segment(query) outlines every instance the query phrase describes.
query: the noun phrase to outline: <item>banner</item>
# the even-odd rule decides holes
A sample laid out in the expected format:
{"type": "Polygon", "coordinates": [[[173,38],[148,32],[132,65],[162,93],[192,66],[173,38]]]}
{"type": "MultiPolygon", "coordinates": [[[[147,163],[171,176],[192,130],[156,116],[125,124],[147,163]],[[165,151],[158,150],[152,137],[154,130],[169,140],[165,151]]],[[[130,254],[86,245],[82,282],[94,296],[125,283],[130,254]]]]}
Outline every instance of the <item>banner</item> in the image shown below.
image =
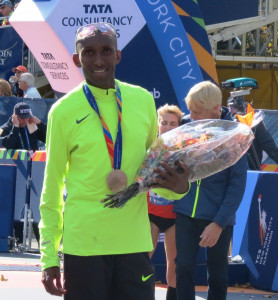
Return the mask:
{"type": "Polygon", "coordinates": [[[201,11],[200,7],[196,0],[175,0],[173,3],[177,12],[180,17],[182,23],[187,32],[187,36],[189,40],[195,55],[204,79],[205,80],[209,80],[217,84],[218,84],[218,78],[215,66],[215,62],[211,52],[211,46],[209,42],[203,15],[205,12],[201,11]]]}
{"type": "Polygon", "coordinates": [[[275,187],[277,186],[278,178],[278,173],[258,172],[254,173],[259,173],[253,194],[248,218],[244,233],[240,250],[240,254],[250,271],[250,281],[251,285],[260,289],[278,291],[278,258],[277,254],[278,242],[277,236],[278,220],[278,199],[275,187]]]}
{"type": "Polygon", "coordinates": [[[185,30],[175,9],[171,1],[149,1],[136,0],[137,5],[141,10],[158,48],[165,64],[177,97],[180,108],[185,112],[188,112],[184,99],[191,87],[195,84],[203,80],[198,64],[185,30]]]}
{"type": "MultiPolygon", "coordinates": [[[[185,29],[181,20],[183,4],[177,5],[175,1],[149,0],[145,1],[127,0],[116,1],[106,0],[96,0],[92,3],[84,0],[78,1],[72,1],[69,6],[68,0],[56,0],[42,1],[22,0],[10,20],[11,24],[17,31],[31,50],[44,72],[54,90],[61,93],[66,93],[83,80],[82,72],[76,68],[72,61],[72,54],[74,50],[75,31],[82,25],[94,22],[109,22],[116,28],[118,39],[118,47],[122,52],[122,59],[116,70],[116,77],[120,80],[143,86],[153,94],[157,107],[167,103],[179,105],[184,111],[188,112],[184,102],[185,97],[189,89],[196,83],[204,79],[212,79],[207,68],[200,69],[185,29]]],[[[215,70],[215,65],[211,63],[210,67],[215,70]]],[[[209,56],[205,55],[205,59],[209,56]]]]}
{"type": "Polygon", "coordinates": [[[14,29],[10,26],[4,26],[0,28],[0,78],[4,79],[8,81],[11,75],[14,75],[12,68],[22,64],[22,57],[23,41],[14,29]]]}

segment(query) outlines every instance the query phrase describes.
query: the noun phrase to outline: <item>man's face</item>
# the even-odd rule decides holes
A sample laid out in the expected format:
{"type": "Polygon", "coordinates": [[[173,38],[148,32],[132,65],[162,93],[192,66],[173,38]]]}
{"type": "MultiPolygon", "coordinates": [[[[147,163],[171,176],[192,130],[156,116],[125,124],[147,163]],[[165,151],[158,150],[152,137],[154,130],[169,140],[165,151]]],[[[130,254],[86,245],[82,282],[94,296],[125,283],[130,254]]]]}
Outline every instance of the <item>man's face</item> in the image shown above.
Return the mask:
{"type": "Polygon", "coordinates": [[[18,116],[17,116],[19,123],[19,127],[23,127],[27,126],[27,124],[29,123],[29,119],[31,118],[23,119],[18,116]]]}
{"type": "Polygon", "coordinates": [[[179,119],[177,115],[173,113],[166,113],[159,117],[158,127],[159,135],[160,135],[179,126],[179,119]]]}
{"type": "Polygon", "coordinates": [[[115,73],[116,65],[120,62],[121,56],[121,52],[117,48],[117,44],[116,39],[113,35],[104,34],[96,31],[94,36],[87,37],[87,38],[78,42],[77,47],[77,53],[73,55],[73,60],[76,66],[82,68],[86,81],[89,84],[103,89],[114,88],[115,73]]]}
{"type": "Polygon", "coordinates": [[[5,6],[0,6],[0,14],[1,12],[3,16],[9,16],[10,12],[11,14],[12,8],[9,6],[3,5],[5,6]]]}
{"type": "Polygon", "coordinates": [[[22,74],[24,73],[18,70],[15,70],[15,76],[19,79],[21,75],[22,74]]]}
{"type": "Polygon", "coordinates": [[[19,78],[18,84],[19,82],[19,88],[24,91],[28,89],[28,87],[26,83],[27,82],[25,82],[20,79],[19,78]]]}
{"type": "Polygon", "coordinates": [[[209,119],[216,119],[220,117],[220,106],[218,105],[211,109],[206,109],[200,106],[195,105],[194,109],[190,110],[190,118],[196,121],[198,120],[209,119]]]}

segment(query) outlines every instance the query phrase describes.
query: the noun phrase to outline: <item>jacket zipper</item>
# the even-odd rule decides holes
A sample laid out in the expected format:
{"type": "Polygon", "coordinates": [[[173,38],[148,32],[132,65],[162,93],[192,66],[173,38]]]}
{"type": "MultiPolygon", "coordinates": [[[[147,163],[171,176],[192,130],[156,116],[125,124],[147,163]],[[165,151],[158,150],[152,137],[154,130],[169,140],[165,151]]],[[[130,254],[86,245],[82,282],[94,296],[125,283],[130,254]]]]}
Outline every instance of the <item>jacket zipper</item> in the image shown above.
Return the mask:
{"type": "Polygon", "coordinates": [[[199,196],[199,192],[200,188],[201,180],[197,180],[197,185],[195,199],[193,209],[191,216],[193,218],[195,217],[196,209],[198,201],[199,196]]]}

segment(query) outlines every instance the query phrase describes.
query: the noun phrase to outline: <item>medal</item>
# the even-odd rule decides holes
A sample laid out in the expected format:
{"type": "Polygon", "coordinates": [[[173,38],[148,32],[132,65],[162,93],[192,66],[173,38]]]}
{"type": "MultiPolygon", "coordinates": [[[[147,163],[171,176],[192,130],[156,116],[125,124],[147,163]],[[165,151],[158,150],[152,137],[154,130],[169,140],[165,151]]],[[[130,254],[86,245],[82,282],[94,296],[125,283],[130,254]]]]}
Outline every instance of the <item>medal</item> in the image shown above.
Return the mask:
{"type": "Polygon", "coordinates": [[[108,175],[106,180],[107,182],[107,184],[110,190],[115,193],[118,192],[124,188],[127,184],[127,177],[125,173],[121,170],[117,170],[119,169],[115,170],[112,170],[108,175]]]}
{"type": "Polygon", "coordinates": [[[110,159],[113,170],[109,173],[106,179],[107,185],[110,190],[115,193],[119,191],[124,188],[127,184],[127,177],[125,173],[121,169],[120,171],[121,166],[122,154],[122,133],[121,129],[122,109],[122,102],[120,88],[115,81],[116,90],[116,94],[118,111],[118,127],[116,141],[114,146],[112,136],[106,123],[100,114],[96,101],[87,84],[84,82],[83,88],[84,92],[89,103],[94,110],[95,110],[99,117],[102,124],[105,139],[110,159]]]}

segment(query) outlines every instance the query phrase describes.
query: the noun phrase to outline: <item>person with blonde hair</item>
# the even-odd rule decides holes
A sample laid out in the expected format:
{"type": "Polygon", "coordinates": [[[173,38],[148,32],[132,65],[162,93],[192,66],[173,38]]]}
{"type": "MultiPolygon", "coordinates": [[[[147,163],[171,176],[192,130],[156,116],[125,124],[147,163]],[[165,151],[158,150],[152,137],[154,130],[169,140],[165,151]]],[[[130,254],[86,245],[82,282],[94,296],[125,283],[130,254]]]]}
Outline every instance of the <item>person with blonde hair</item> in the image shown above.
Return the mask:
{"type": "Polygon", "coordinates": [[[5,80],[4,79],[0,79],[0,96],[13,96],[11,87],[9,83],[5,80]]]}
{"type": "MultiPolygon", "coordinates": [[[[175,230],[175,214],[173,211],[173,201],[165,199],[154,192],[151,189],[148,195],[148,210],[151,228],[152,238],[154,249],[150,254],[151,258],[157,246],[159,235],[160,233],[164,233],[164,242],[167,266],[166,274],[166,278],[168,286],[166,296],[166,300],[177,300],[176,291],[176,278],[175,263],[176,253],[175,230]]],[[[184,113],[175,105],[170,105],[166,104],[157,110],[158,118],[158,127],[159,135],[177,127],[181,124],[181,119],[184,113]]]]}
{"type": "MultiPolygon", "coordinates": [[[[173,210],[176,214],[176,240],[177,254],[176,263],[177,285],[177,297],[181,300],[195,300],[195,293],[194,276],[197,265],[197,258],[200,247],[206,248],[207,258],[208,290],[208,300],[226,300],[228,281],[228,252],[235,222],[235,215],[244,194],[248,167],[246,154],[236,164],[220,172],[196,182],[191,182],[189,191],[181,200],[175,201],[173,210]]],[[[222,97],[220,89],[213,83],[205,81],[197,84],[192,87],[185,99],[190,115],[183,118],[182,123],[206,119],[222,119],[232,121],[232,117],[228,108],[221,106],[222,97]]]]}
{"type": "Polygon", "coordinates": [[[185,99],[187,106],[190,111],[191,119],[196,120],[204,119],[209,118],[213,119],[216,118],[220,118],[222,109],[221,107],[222,101],[222,94],[220,89],[216,85],[209,81],[203,81],[193,86],[190,90],[185,99]]]}

